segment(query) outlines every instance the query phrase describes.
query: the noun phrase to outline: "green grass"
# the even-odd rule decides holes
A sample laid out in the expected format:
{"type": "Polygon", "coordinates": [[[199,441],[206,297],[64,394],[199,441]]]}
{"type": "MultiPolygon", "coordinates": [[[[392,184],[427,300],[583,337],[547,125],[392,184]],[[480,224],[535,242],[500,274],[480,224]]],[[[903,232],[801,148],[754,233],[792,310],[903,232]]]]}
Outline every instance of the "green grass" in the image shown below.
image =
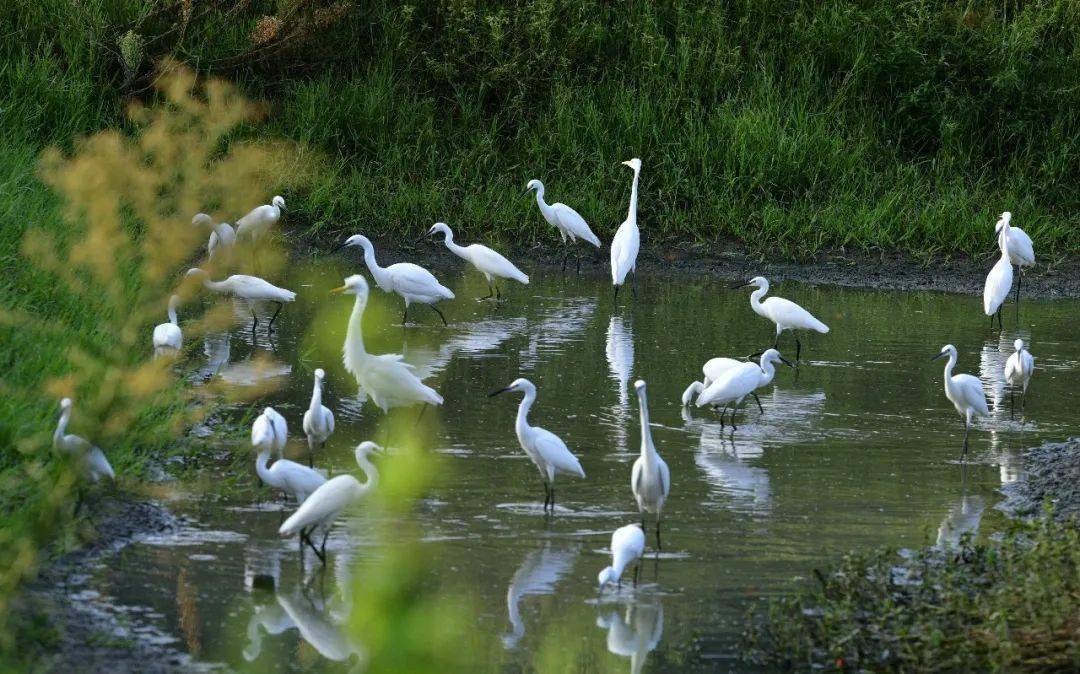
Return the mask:
{"type": "Polygon", "coordinates": [[[1001,540],[977,544],[965,540],[957,550],[925,549],[906,559],[889,550],[848,556],[828,573],[815,572],[815,583],[790,596],[772,600],[752,620],[746,635],[747,658],[757,663],[799,670],[882,671],[1073,671],[1080,665],[1080,621],[1076,610],[1080,589],[1080,531],[1074,522],[1059,522],[1048,516],[1032,522],[1018,523],[1001,540]]]}

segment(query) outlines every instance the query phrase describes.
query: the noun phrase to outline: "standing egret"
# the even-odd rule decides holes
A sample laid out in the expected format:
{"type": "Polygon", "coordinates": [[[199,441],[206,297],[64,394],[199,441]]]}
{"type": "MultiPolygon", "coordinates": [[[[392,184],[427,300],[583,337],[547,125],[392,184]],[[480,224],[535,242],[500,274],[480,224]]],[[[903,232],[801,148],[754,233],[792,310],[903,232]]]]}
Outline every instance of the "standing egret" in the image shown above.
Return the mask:
{"type": "MultiPolygon", "coordinates": [[[[565,247],[568,237],[571,244],[575,243],[577,238],[581,238],[599,249],[601,245],[599,238],[593,233],[582,216],[572,208],[562,203],[547,204],[544,199],[545,188],[542,182],[536,178],[528,182],[526,192],[536,190],[536,202],[545,220],[559,230],[564,247],[564,252],[562,268],[565,269],[569,249],[565,247]]],[[[580,253],[575,249],[577,256],[577,270],[580,271],[580,253]]]]}
{"type": "MultiPolygon", "coordinates": [[[[702,367],[703,381],[693,381],[684,391],[681,398],[682,406],[687,407],[696,400],[696,397],[714,381],[730,368],[745,365],[746,361],[723,357],[709,359],[702,367]]],[[[759,407],[763,411],[760,401],[755,393],[751,393],[759,407]]]]}
{"type": "Polygon", "coordinates": [[[1010,405],[1011,409],[1015,407],[1014,401],[1015,389],[1019,386],[1022,390],[1022,407],[1026,407],[1026,391],[1034,371],[1034,358],[1026,348],[1022,339],[1015,339],[1014,344],[1014,353],[1009,356],[1004,369],[1005,381],[1012,386],[1010,393],[1010,405]]]}
{"type": "Polygon", "coordinates": [[[115,474],[102,450],[80,436],[66,433],[67,427],[72,413],[73,401],[69,398],[65,398],[60,401],[61,414],[53,436],[53,448],[70,457],[75,464],[80,478],[91,483],[97,483],[103,477],[114,480],[115,474]]]}
{"type": "Polygon", "coordinates": [[[271,203],[258,206],[236,221],[236,234],[238,238],[246,237],[253,241],[259,239],[273,226],[279,221],[281,214],[285,209],[285,200],[280,196],[274,196],[271,203]]]}
{"type": "MultiPolygon", "coordinates": [[[[772,321],[776,326],[776,337],[772,348],[777,349],[780,335],[784,330],[793,330],[806,329],[825,334],[829,332],[829,327],[816,318],[809,312],[797,304],[786,299],[778,297],[771,297],[761,300],[769,291],[769,282],[763,277],[757,276],[744,283],[733,286],[733,289],[750,286],[758,287],[751,295],[751,306],[754,312],[772,321]]],[[[795,337],[797,346],[795,363],[799,363],[801,352],[801,345],[796,332],[795,337]]]]}
{"type": "Polygon", "coordinates": [[[999,237],[1003,228],[1008,228],[1007,248],[1011,263],[1017,266],[1017,285],[1015,298],[1017,306],[1016,310],[1018,319],[1021,286],[1024,266],[1033,266],[1036,260],[1032,240],[1022,228],[1011,226],[1012,213],[1007,211],[1002,213],[995,227],[995,234],[999,237]]]}
{"type": "Polygon", "coordinates": [[[544,510],[554,512],[555,506],[554,480],[557,474],[563,473],[584,478],[585,474],[578,460],[559,437],[543,428],[528,425],[528,414],[536,398],[536,387],[529,379],[519,378],[506,387],[493,392],[488,397],[493,397],[505,392],[523,392],[524,396],[519,406],[515,426],[515,430],[521,447],[539,470],[544,481],[545,491],[544,510]]]}
{"type": "Polygon", "coordinates": [[[302,426],[308,441],[309,449],[309,466],[313,465],[313,453],[316,446],[321,448],[325,446],[327,440],[334,430],[335,422],[333,412],[322,404],[322,391],[325,379],[325,371],[319,367],[314,373],[314,385],[309,408],[304,414],[302,426]]]}
{"type": "Polygon", "coordinates": [[[268,325],[268,331],[272,330],[273,324],[285,303],[294,301],[296,296],[295,292],[276,286],[258,277],[247,275],[232,275],[222,281],[212,281],[204,270],[194,267],[187,272],[187,276],[193,276],[199,278],[204,286],[212,291],[247,300],[251,305],[253,321],[252,331],[256,328],[258,323],[254,303],[261,301],[268,301],[276,304],[277,308],[268,325]]]}
{"type": "Polygon", "coordinates": [[[954,345],[946,344],[941,350],[931,361],[948,356],[948,360],[944,368],[944,385],[946,397],[953,403],[957,411],[965,417],[965,431],[962,456],[966,456],[968,449],[968,437],[973,415],[984,416],[989,416],[989,409],[981,381],[975,376],[968,374],[959,374],[953,375],[952,371],[957,361],[957,351],[954,345]]]}
{"type": "Polygon", "coordinates": [[[215,223],[211,217],[204,213],[199,213],[192,217],[192,225],[209,228],[211,231],[208,242],[207,249],[210,261],[214,259],[217,252],[229,252],[235,244],[236,238],[235,230],[227,223],[215,223]]]}
{"type": "Polygon", "coordinates": [[[444,242],[447,248],[456,255],[470,263],[486,277],[490,294],[481,299],[501,298],[496,279],[502,278],[515,280],[523,284],[529,284],[529,278],[512,263],[498,252],[480,244],[472,244],[468,246],[460,246],[454,242],[452,231],[448,225],[440,222],[433,225],[429,230],[429,236],[440,232],[445,235],[444,242]]]}
{"type": "Polygon", "coordinates": [[[413,366],[405,362],[401,354],[369,354],[364,347],[362,328],[362,319],[369,293],[369,287],[363,276],[353,275],[345,279],[344,285],[330,292],[356,295],[356,299],[348,324],[346,337],[343,348],[343,362],[347,371],[354,375],[359,386],[385,412],[394,407],[405,406],[421,403],[441,405],[444,399],[435,391],[424,384],[414,373],[413,366]]]}
{"type": "Polygon", "coordinates": [[[287,430],[284,418],[268,406],[252,425],[251,440],[253,446],[260,451],[256,459],[256,471],[261,481],[269,487],[280,489],[301,504],[327,480],[323,475],[311,468],[281,457],[287,436],[287,430]],[[278,458],[268,467],[271,452],[275,452],[278,458]]]}
{"type": "Polygon", "coordinates": [[[406,323],[408,306],[413,302],[426,305],[433,309],[440,317],[445,326],[447,322],[441,311],[435,306],[436,302],[455,298],[455,293],[441,285],[434,275],[419,265],[408,263],[398,263],[385,267],[379,266],[376,260],[373,245],[367,237],[362,235],[355,235],[348,238],[340,247],[359,246],[363,248],[365,262],[376,283],[383,291],[400,295],[404,299],[405,307],[401,323],[406,323]]]}
{"type": "MultiPolygon", "coordinates": [[[[635,561],[639,561],[643,554],[645,545],[645,537],[643,529],[636,523],[618,528],[612,533],[611,546],[612,564],[601,571],[598,576],[599,588],[601,592],[610,582],[621,586],[621,576],[627,565],[635,561]]],[[[640,561],[635,571],[635,586],[640,570],[640,561]]]]}
{"type": "Polygon", "coordinates": [[[627,218],[619,227],[613,238],[610,251],[611,267],[615,299],[619,288],[624,283],[628,273],[634,273],[634,282],[636,287],[636,262],[640,245],[640,233],[637,223],[638,188],[641,165],[641,161],[638,157],[621,163],[634,171],[631,194],[627,218]]]}
{"type": "MultiPolygon", "coordinates": [[[[750,362],[726,370],[717,380],[712,382],[697,398],[696,405],[701,408],[707,405],[724,408],[732,405],[731,422],[733,429],[738,429],[735,425],[735,413],[739,405],[745,397],[754,393],[755,389],[765,386],[772,382],[775,374],[774,362],[781,362],[793,368],[793,364],[783,358],[776,349],[768,349],[761,355],[760,365],[750,362]]],[[[721,410],[721,428],[723,425],[723,410],[721,410]]]]}
{"type": "Polygon", "coordinates": [[[987,276],[984,287],[983,296],[984,313],[990,317],[991,329],[993,328],[994,317],[995,313],[998,318],[999,329],[1003,329],[1002,313],[1002,306],[1010,291],[1013,279],[1013,271],[1007,247],[1007,243],[1010,231],[1009,222],[1003,221],[999,229],[998,241],[1001,255],[987,276]]]}
{"type": "Polygon", "coordinates": [[[382,450],[375,442],[364,441],[355,449],[355,457],[358,465],[367,477],[362,485],[353,475],[340,475],[328,480],[311,494],[289,518],[279,527],[279,535],[286,537],[299,533],[302,541],[307,543],[325,565],[325,544],[332,525],[347,507],[362,499],[377,486],[379,477],[378,471],[368,459],[368,454],[382,450]],[[321,548],[316,548],[310,537],[312,533],[320,529],[324,531],[321,548]]]}
{"type": "Polygon", "coordinates": [[[169,322],[159,324],[154,328],[152,340],[156,354],[179,351],[182,346],[182,332],[179,326],[176,310],[180,300],[179,296],[174,294],[169,298],[168,311],[169,322]]]}
{"type": "Polygon", "coordinates": [[[639,379],[634,385],[639,401],[639,410],[641,429],[641,440],[640,457],[633,463],[631,479],[631,488],[642,517],[642,530],[645,526],[645,513],[654,513],[657,519],[656,528],[657,549],[662,550],[660,528],[662,510],[670,489],[670,473],[666,463],[657,452],[651,434],[645,382],[639,379]]]}

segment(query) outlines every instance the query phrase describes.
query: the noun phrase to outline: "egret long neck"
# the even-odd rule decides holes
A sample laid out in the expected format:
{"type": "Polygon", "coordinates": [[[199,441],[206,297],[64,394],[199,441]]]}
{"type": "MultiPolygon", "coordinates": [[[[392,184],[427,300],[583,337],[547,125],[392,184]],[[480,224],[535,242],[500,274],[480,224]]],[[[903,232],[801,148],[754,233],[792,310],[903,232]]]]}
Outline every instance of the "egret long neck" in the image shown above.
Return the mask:
{"type": "Polygon", "coordinates": [[[355,300],[348,324],[344,350],[346,368],[355,373],[355,364],[366,355],[362,331],[362,319],[365,308],[365,299],[358,295],[355,300]]]}
{"type": "Polygon", "coordinates": [[[256,464],[256,471],[261,481],[268,486],[275,486],[273,476],[268,467],[270,453],[268,449],[264,449],[257,455],[256,464]]]}
{"type": "Polygon", "coordinates": [[[652,440],[649,424],[649,416],[646,392],[643,390],[638,392],[639,402],[639,413],[641,428],[641,456],[645,459],[646,463],[650,463],[654,460],[656,453],[652,440]]]}
{"type": "Polygon", "coordinates": [[[772,381],[775,375],[775,366],[771,360],[766,360],[761,363],[762,376],[759,380],[759,387],[767,385],[772,381]]]}
{"type": "Polygon", "coordinates": [[[373,246],[368,242],[363,245],[365,262],[377,283],[383,286],[384,274],[384,269],[378,265],[376,260],[373,246]]]}
{"type": "Polygon", "coordinates": [[[311,399],[309,409],[314,417],[319,418],[322,405],[321,400],[321,396],[322,388],[320,379],[316,378],[314,385],[311,399]]]}
{"type": "Polygon", "coordinates": [[[170,299],[168,307],[168,315],[170,322],[174,325],[178,325],[178,321],[176,309],[176,301],[175,296],[170,299]]]}
{"type": "Polygon", "coordinates": [[[545,202],[544,197],[545,189],[542,183],[535,189],[535,196],[538,206],[542,212],[546,214],[550,210],[550,206],[545,202]]]}
{"type": "Polygon", "coordinates": [[[764,309],[762,305],[762,298],[767,294],[769,289],[768,285],[760,287],[751,294],[750,300],[753,311],[758,314],[764,316],[764,309]]]}
{"type": "Polygon", "coordinates": [[[519,405],[515,427],[516,432],[521,439],[529,428],[528,419],[528,414],[536,398],[536,394],[535,390],[526,390],[524,396],[519,405]]]}
{"type": "Polygon", "coordinates": [[[957,361],[957,357],[955,353],[950,353],[948,360],[944,367],[944,384],[946,392],[950,394],[952,385],[952,372],[957,361]]]}
{"type": "Polygon", "coordinates": [[[444,242],[447,248],[453,253],[459,257],[465,259],[469,259],[465,247],[461,246],[454,242],[453,235],[450,230],[445,230],[445,240],[444,242]]]}
{"type": "Polygon", "coordinates": [[[54,433],[53,440],[54,447],[58,448],[61,446],[71,414],[71,409],[70,407],[63,410],[54,433]]]}
{"type": "Polygon", "coordinates": [[[203,286],[215,292],[228,292],[224,281],[212,281],[209,277],[205,277],[203,281],[203,286]]]}
{"type": "Polygon", "coordinates": [[[365,475],[365,481],[361,486],[362,494],[366,494],[377,486],[379,481],[379,474],[377,468],[369,461],[367,453],[365,452],[357,455],[356,459],[359,467],[365,475]]]}
{"type": "Polygon", "coordinates": [[[636,224],[638,196],[638,189],[640,170],[635,169],[632,184],[632,188],[629,206],[628,210],[627,221],[636,224]]]}

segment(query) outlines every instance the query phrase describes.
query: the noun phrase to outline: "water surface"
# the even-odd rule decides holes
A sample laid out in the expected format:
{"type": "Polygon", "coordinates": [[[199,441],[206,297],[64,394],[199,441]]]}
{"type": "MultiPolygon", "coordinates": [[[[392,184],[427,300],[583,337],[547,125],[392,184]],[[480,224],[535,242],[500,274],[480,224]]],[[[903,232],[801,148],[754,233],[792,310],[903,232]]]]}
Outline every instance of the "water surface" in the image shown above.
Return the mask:
{"type": "MultiPolygon", "coordinates": [[[[550,269],[534,270],[532,286],[510,286],[501,304],[474,301],[487,290],[481,278],[452,267],[439,272],[460,298],[443,306],[451,327],[420,306],[403,329],[396,298],[376,297],[385,308],[365,322],[370,350],[402,352],[446,398],[434,451],[442,454],[448,472],[419,509],[426,550],[440,570],[470,590],[483,610],[475,627],[491,637],[498,654],[476,670],[527,671],[562,640],[572,640],[583,670],[738,671],[737,640],[750,601],[795,587],[809,571],[852,549],[954,544],[964,535],[994,528],[998,486],[1018,478],[1018,451],[1027,446],[1073,433],[1074,389],[1080,340],[1073,328],[1077,301],[1029,301],[1005,332],[989,331],[977,297],[846,290],[773,281],[773,293],[800,302],[833,328],[830,334],[803,337],[803,366],[796,372],[782,367],[772,385],[760,391],[764,415],[753,404],[739,414],[739,430],[724,429],[709,410],[681,410],[678,397],[710,356],[744,356],[772,345],[772,325],[749,310],[749,291],[726,291],[723,283],[683,277],[644,281],[615,306],[603,277],[563,277],[550,269]],[[653,437],[672,471],[672,492],[665,510],[665,554],[644,564],[641,584],[597,597],[595,585],[612,529],[637,519],[628,481],[640,440],[633,380],[648,381],[653,437]],[[512,429],[517,399],[485,396],[522,375],[540,388],[531,422],[560,434],[580,459],[588,479],[558,481],[559,511],[549,520],[539,510],[544,495],[537,471],[521,454],[512,429]],[[942,362],[928,362],[946,342],[959,347],[959,370],[981,376],[994,413],[975,428],[966,470],[958,461],[964,424],[942,393],[942,362]],[[1017,335],[1030,342],[1038,367],[1025,415],[1011,416],[1001,372],[1017,335]]],[[[355,667],[363,658],[363,639],[344,635],[351,564],[374,553],[363,528],[338,527],[331,539],[328,571],[320,576],[310,556],[302,571],[294,543],[275,537],[283,513],[267,496],[220,498],[188,487],[167,503],[193,523],[185,530],[136,544],[88,575],[88,600],[112,607],[203,662],[256,671],[338,671],[355,667]],[[274,590],[258,589],[260,577],[274,578],[274,590]]],[[[283,386],[260,401],[285,413],[296,438],[316,366],[329,370],[325,402],[337,415],[338,429],[318,463],[335,473],[354,469],[352,447],[374,435],[380,412],[362,399],[337,359],[351,299],[331,299],[325,289],[339,284],[345,270],[321,263],[318,269],[300,269],[289,284],[300,298],[283,312],[276,337],[238,329],[208,339],[189,365],[193,384],[214,376],[244,388],[269,380],[283,386]]],[[[240,405],[224,414],[237,421],[251,410],[240,405]]],[[[793,356],[794,343],[785,336],[780,349],[793,356]]]]}

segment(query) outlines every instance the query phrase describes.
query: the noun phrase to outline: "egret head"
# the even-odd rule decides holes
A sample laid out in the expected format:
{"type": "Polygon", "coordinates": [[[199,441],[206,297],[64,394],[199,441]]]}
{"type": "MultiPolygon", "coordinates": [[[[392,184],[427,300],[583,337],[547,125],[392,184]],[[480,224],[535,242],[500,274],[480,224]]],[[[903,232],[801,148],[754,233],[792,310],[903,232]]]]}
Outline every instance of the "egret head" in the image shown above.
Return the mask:
{"type": "Polygon", "coordinates": [[[361,246],[366,249],[364,250],[373,248],[370,240],[365,235],[354,235],[349,237],[348,237],[341,247],[361,246]]]}
{"type": "Polygon", "coordinates": [[[951,344],[947,344],[941,348],[940,352],[931,359],[933,361],[946,356],[955,357],[957,353],[956,347],[951,344]]]}
{"type": "Polygon", "coordinates": [[[64,398],[59,402],[61,410],[67,410],[71,408],[73,404],[72,398],[64,398]]]}
{"type": "Polygon", "coordinates": [[[443,233],[447,239],[452,239],[452,231],[446,223],[438,222],[433,225],[428,231],[428,235],[432,236],[438,233],[443,233]]]}
{"type": "Polygon", "coordinates": [[[533,190],[543,190],[543,185],[541,181],[537,179],[531,179],[527,184],[526,188],[526,192],[533,190]]]}
{"type": "Polygon", "coordinates": [[[282,210],[286,210],[285,202],[282,196],[274,196],[271,202],[272,205],[282,210]]]}
{"type": "Polygon", "coordinates": [[[635,391],[639,394],[644,393],[646,389],[646,382],[640,379],[634,382],[634,387],[635,391]]]}
{"type": "Polygon", "coordinates": [[[636,172],[641,170],[641,160],[638,158],[633,158],[626,161],[620,162],[624,165],[629,167],[636,172]]]}
{"type": "Polygon", "coordinates": [[[325,379],[325,371],[321,368],[317,368],[314,372],[314,377],[319,380],[325,379]]]}
{"type": "Polygon", "coordinates": [[[523,378],[518,378],[505,388],[497,390],[489,394],[489,398],[507,392],[522,392],[526,393],[530,392],[535,392],[535,386],[530,380],[523,378]]]}
{"type": "Polygon", "coordinates": [[[1021,352],[1024,348],[1024,343],[1022,339],[1016,339],[1014,342],[1014,348],[1016,352],[1021,352]]]}
{"type": "Polygon", "coordinates": [[[784,358],[782,356],[778,350],[774,348],[770,348],[761,354],[760,362],[763,366],[767,362],[781,362],[790,367],[794,367],[792,363],[784,358]]]}
{"type": "Polygon", "coordinates": [[[1000,231],[1004,226],[1010,224],[1012,215],[1011,212],[1005,211],[1000,215],[995,227],[996,232],[1000,231]]]}
{"type": "Polygon", "coordinates": [[[202,226],[209,227],[213,225],[212,218],[208,214],[204,213],[198,213],[192,217],[191,224],[195,226],[202,226]]]}
{"type": "Polygon", "coordinates": [[[608,584],[619,580],[614,571],[613,567],[609,566],[599,572],[598,577],[598,590],[602,591],[608,584]]]}
{"type": "Polygon", "coordinates": [[[208,275],[206,271],[199,268],[191,268],[186,272],[185,277],[193,277],[201,281],[207,279],[208,275]]]}
{"type": "Polygon", "coordinates": [[[374,453],[382,453],[383,449],[380,445],[372,441],[363,441],[356,447],[355,454],[358,460],[362,457],[366,457],[374,453]]]}
{"type": "Polygon", "coordinates": [[[354,295],[366,301],[369,291],[369,287],[365,278],[360,274],[348,276],[344,281],[344,285],[340,287],[332,289],[331,293],[341,293],[354,295]]]}
{"type": "Polygon", "coordinates": [[[763,276],[757,276],[750,279],[749,281],[732,286],[732,289],[736,289],[744,287],[753,286],[760,288],[769,288],[769,283],[763,276]]]}

